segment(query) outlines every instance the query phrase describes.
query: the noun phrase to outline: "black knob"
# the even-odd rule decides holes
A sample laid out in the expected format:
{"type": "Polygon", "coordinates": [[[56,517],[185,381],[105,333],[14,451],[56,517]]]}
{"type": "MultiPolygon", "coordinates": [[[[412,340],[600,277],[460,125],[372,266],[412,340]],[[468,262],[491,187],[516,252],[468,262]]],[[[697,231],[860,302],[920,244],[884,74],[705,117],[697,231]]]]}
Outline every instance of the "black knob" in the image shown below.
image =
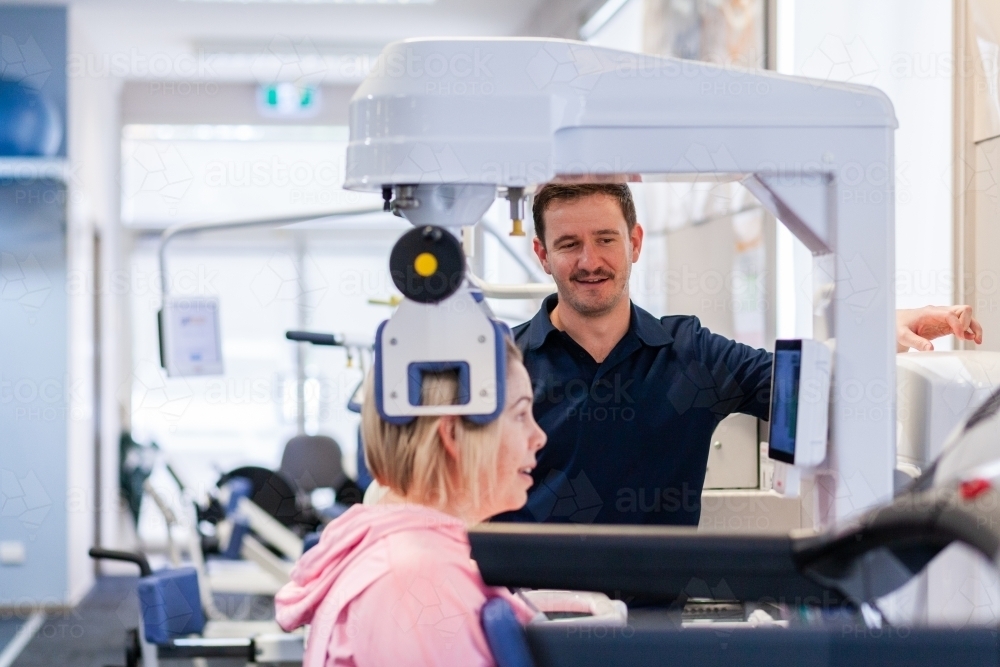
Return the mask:
{"type": "Polygon", "coordinates": [[[394,283],[406,298],[423,303],[434,303],[442,301],[456,292],[464,279],[465,259],[461,244],[457,238],[445,229],[434,226],[425,226],[408,231],[397,241],[390,255],[390,272],[394,283]]]}

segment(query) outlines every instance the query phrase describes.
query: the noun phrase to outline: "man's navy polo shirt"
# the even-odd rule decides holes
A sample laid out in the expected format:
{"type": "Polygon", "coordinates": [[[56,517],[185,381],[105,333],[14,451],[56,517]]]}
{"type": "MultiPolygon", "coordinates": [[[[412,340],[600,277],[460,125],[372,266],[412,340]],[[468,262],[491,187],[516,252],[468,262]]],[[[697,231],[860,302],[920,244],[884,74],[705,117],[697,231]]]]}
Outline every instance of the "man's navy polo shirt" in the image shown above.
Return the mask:
{"type": "Polygon", "coordinates": [[[668,316],[658,319],[632,303],[629,329],[604,361],[598,364],[577,342],[551,324],[550,313],[557,303],[557,295],[549,296],[534,319],[513,329],[516,341],[521,351],[535,391],[534,416],[549,438],[539,455],[527,504],[523,509],[498,516],[497,520],[591,523],[697,525],[712,432],[722,418],[737,411],[767,420],[773,355],[709,332],[694,316],[668,316]]]}

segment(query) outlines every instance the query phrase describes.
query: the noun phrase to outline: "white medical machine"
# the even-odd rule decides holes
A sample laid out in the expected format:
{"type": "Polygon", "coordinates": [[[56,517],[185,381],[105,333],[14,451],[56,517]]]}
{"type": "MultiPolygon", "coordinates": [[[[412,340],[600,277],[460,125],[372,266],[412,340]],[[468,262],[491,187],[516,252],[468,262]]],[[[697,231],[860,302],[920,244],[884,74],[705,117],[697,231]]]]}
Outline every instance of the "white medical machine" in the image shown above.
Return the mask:
{"type": "MultiPolygon", "coordinates": [[[[962,448],[988,457],[997,447],[996,430],[969,429],[972,415],[1000,388],[1000,353],[964,350],[899,354],[897,358],[897,494],[920,482],[914,482],[922,473],[935,474],[934,462],[954,460],[957,452],[949,457],[941,456],[949,445],[954,449],[962,448]]],[[[938,556],[916,580],[913,593],[900,595],[893,606],[898,612],[897,622],[926,622],[957,626],[968,622],[983,623],[996,618],[1000,608],[996,593],[1000,581],[996,568],[967,548],[954,547],[938,556]],[[911,599],[923,604],[906,604],[911,599]]]]}
{"type": "Polygon", "coordinates": [[[894,190],[894,113],[889,99],[875,88],[814,80],[617,51],[569,41],[544,39],[421,39],[390,44],[352,98],[345,188],[381,192],[390,206],[417,226],[456,227],[475,224],[499,194],[511,200],[513,210],[526,189],[556,179],[579,181],[619,178],[737,178],[814,253],[816,288],[831,295],[821,328],[837,342],[831,368],[839,387],[830,400],[830,450],[821,471],[831,482],[817,485],[817,525],[826,525],[892,499],[895,462],[894,190]]]}
{"type": "Polygon", "coordinates": [[[1000,386],[1000,353],[981,351],[937,351],[897,355],[897,416],[898,426],[897,455],[899,464],[916,469],[912,471],[917,474],[940,454],[947,439],[959,423],[967,417],[1000,386]]]}

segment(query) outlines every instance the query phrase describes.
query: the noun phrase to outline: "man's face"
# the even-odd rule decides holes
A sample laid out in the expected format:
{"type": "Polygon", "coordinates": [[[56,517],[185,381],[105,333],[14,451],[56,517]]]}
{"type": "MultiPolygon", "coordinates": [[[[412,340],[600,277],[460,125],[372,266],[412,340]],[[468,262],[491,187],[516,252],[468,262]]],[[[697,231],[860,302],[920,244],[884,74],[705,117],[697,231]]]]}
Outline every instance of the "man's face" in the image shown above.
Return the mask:
{"type": "Polygon", "coordinates": [[[534,249],[545,271],[552,275],[558,289],[560,304],[565,304],[582,315],[598,316],[610,311],[623,298],[627,298],[631,265],[638,260],[643,234],[642,227],[636,223],[631,234],[617,200],[609,195],[596,194],[569,201],[555,201],[549,204],[544,213],[545,227],[545,244],[534,238],[534,249]]]}

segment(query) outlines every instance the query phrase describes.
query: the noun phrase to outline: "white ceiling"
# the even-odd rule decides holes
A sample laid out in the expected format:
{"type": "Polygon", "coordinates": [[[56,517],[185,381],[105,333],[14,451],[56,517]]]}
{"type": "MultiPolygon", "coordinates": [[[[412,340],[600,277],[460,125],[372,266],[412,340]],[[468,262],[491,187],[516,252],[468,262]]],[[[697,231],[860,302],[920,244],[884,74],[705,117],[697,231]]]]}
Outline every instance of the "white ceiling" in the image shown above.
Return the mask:
{"type": "MultiPolygon", "coordinates": [[[[119,66],[114,74],[122,78],[252,79],[251,67],[261,54],[280,61],[284,52],[301,58],[311,56],[327,60],[326,69],[333,69],[330,59],[344,59],[345,55],[376,54],[384,44],[397,39],[425,36],[482,36],[549,35],[568,36],[602,4],[604,0],[438,0],[432,4],[397,5],[379,4],[305,4],[283,3],[187,2],[178,0],[70,0],[70,59],[94,68],[119,66]],[[157,73],[148,70],[152,58],[157,58],[157,73]],[[210,57],[211,67],[199,67],[210,57]]],[[[338,76],[326,76],[326,81],[337,80],[338,76]]]]}

